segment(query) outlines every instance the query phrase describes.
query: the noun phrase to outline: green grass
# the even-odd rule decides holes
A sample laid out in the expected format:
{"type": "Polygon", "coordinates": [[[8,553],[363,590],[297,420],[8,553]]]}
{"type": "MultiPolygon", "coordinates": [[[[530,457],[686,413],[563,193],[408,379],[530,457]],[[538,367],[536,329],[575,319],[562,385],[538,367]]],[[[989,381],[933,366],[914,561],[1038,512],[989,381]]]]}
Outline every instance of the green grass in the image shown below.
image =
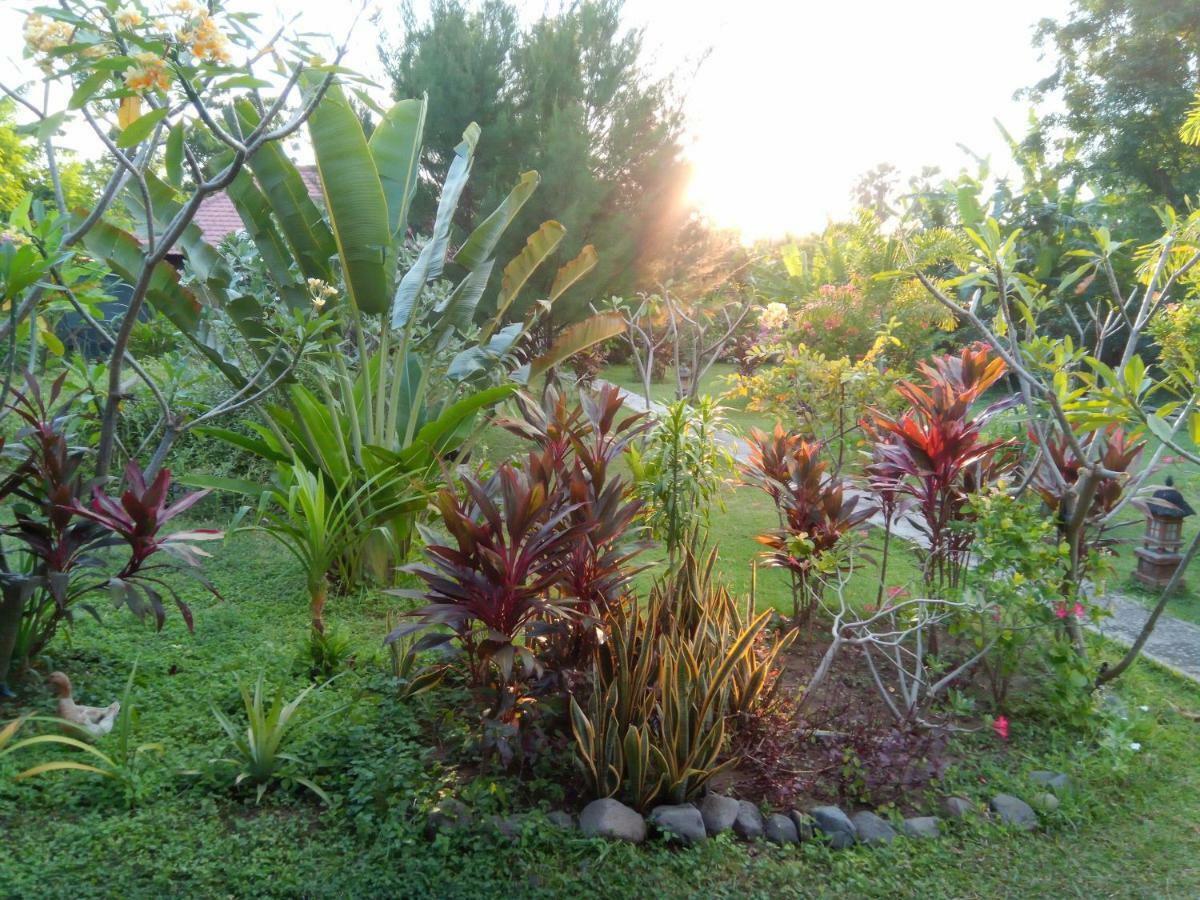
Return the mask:
{"type": "MultiPolygon", "coordinates": [[[[701,380],[700,395],[706,394],[720,400],[726,408],[726,417],[730,425],[744,435],[752,428],[768,431],[774,427],[774,418],[764,413],[745,410],[745,399],[724,396],[730,389],[728,378],[736,372],[736,367],[726,363],[715,363],[701,380]]],[[[624,388],[638,396],[643,395],[643,386],[632,365],[628,363],[608,367],[599,376],[624,388]]],[[[675,401],[675,381],[673,372],[669,371],[662,380],[651,385],[651,397],[655,402],[670,403],[675,401]]]]}
{"type": "MultiPolygon", "coordinates": [[[[257,807],[251,792],[233,790],[231,773],[213,764],[228,748],[209,706],[238,712],[238,686],[262,672],[294,697],[307,683],[294,662],[308,628],[302,580],[288,556],[263,536],[240,535],[217,547],[208,570],[224,601],[189,588],[197,629],[190,635],[175,615],[160,633],[123,612],[107,611],[101,624],[82,616],[67,639],[56,642],[46,663],[73,675],[81,702],[103,705],[118,697],[136,660],[139,740],[163,742],[165,757],[146,771],[139,806],[127,811],[118,787],[92,776],[60,773],[14,784],[12,773],[56,754],[48,751],[0,759],[0,897],[425,896],[775,897],[779,896],[978,897],[1192,897],[1200,895],[1200,778],[1194,757],[1200,726],[1174,709],[1200,710],[1200,687],[1141,662],[1112,690],[1127,719],[1109,713],[1084,733],[1017,711],[1006,744],[985,733],[956,737],[943,790],[981,799],[1001,790],[1032,796],[1026,774],[1035,767],[1067,771],[1077,786],[1037,835],[1014,834],[983,823],[952,825],[942,840],[836,853],[811,843],[795,850],[716,839],[697,849],[677,850],[654,843],[638,848],[563,835],[534,820],[515,842],[487,828],[427,840],[423,827],[425,813],[444,796],[458,796],[483,815],[540,808],[580,808],[567,752],[544,755],[520,776],[479,766],[477,715],[487,701],[452,683],[408,703],[397,700],[382,671],[385,616],[407,602],[372,592],[332,600],[326,616],[355,636],[357,668],[305,703],[313,714],[349,703],[300,749],[316,782],[334,798],[327,809],[301,787],[275,786],[257,807]]],[[[735,488],[713,515],[712,542],[720,547],[722,573],[739,593],[748,590],[757,534],[776,523],[769,498],[752,488],[735,488]]],[[[784,572],[759,570],[758,604],[788,611],[792,599],[784,572]]],[[[36,677],[25,685],[20,705],[0,712],[51,712],[54,701],[36,677]]],[[[481,455],[495,462],[523,451],[520,440],[490,428],[481,455]]],[[[866,560],[848,587],[856,602],[873,601],[876,575],[866,560]]],[[[910,553],[900,551],[887,580],[891,585],[915,585],[918,575],[910,553]]],[[[1113,660],[1119,650],[1095,640],[1092,652],[1113,660]]]]}
{"type": "MultiPolygon", "coordinates": [[[[225,602],[191,591],[197,630],[190,636],[177,616],[159,634],[124,613],[109,612],[100,625],[84,617],[47,662],[73,674],[83,702],[106,703],[118,696],[136,659],[140,739],[165,743],[166,757],[146,775],[143,804],[127,812],[114,785],[86,775],[52,775],[14,785],[15,758],[0,759],[0,832],[6,836],[0,863],[0,896],[76,897],[243,896],[646,896],[764,897],[785,896],[1196,896],[1200,891],[1200,799],[1195,753],[1200,726],[1173,713],[1171,705],[1200,708],[1200,690],[1148,665],[1138,665],[1117,689],[1132,723],[1116,745],[1139,739],[1143,752],[1115,757],[1097,737],[1014,716],[1010,743],[1003,746],[988,734],[960,738],[946,788],[979,798],[1002,789],[1031,794],[1023,773],[1040,766],[1067,771],[1079,786],[1038,836],[1016,835],[984,824],[955,827],[941,841],[834,853],[811,844],[797,850],[743,846],[723,838],[686,852],[652,844],[639,849],[560,835],[536,823],[515,843],[484,830],[426,841],[421,816],[437,799],[452,792],[485,813],[579,803],[566,793],[562,753],[537,765],[523,779],[477,769],[471,722],[480,702],[449,686],[408,704],[396,701],[377,672],[385,611],[401,601],[369,593],[332,601],[328,615],[357,638],[358,668],[312,699],[313,712],[352,701],[304,750],[319,784],[335,797],[332,809],[322,807],[302,789],[273,788],[260,807],[209,762],[226,751],[209,705],[237,709],[237,684],[265,670],[269,682],[286,684],[291,696],[305,684],[292,665],[307,626],[300,578],[286,557],[264,538],[246,534],[221,547],[209,570],[225,602]]],[[[713,523],[727,575],[739,588],[747,584],[752,535],[771,515],[761,499],[745,489],[733,493],[713,523]]],[[[787,599],[781,573],[765,572],[760,582],[761,601],[777,606],[787,599]]],[[[48,712],[53,704],[44,687],[28,684],[21,709],[48,712]]]]}

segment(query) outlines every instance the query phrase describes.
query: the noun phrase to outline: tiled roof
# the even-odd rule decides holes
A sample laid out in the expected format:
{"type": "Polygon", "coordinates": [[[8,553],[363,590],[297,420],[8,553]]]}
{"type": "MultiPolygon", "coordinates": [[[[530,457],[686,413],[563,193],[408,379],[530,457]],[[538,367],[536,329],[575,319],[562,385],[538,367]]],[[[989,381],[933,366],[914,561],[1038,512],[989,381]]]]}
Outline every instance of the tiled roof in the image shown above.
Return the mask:
{"type": "MultiPolygon", "coordinates": [[[[205,197],[195,215],[194,222],[199,228],[206,243],[215,246],[230,234],[243,229],[244,225],[232,202],[224,191],[205,197]]],[[[323,202],[318,173],[315,166],[297,166],[311,198],[319,204],[323,202]]]]}

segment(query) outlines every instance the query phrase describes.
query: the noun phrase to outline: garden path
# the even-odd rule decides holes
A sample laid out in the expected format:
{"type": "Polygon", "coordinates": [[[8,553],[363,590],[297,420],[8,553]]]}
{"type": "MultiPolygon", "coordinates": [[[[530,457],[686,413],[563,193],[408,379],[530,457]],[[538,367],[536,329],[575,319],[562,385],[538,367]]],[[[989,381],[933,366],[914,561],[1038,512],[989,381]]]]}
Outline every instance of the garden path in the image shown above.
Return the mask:
{"type": "MultiPolygon", "coordinates": [[[[1142,651],[1145,656],[1195,681],[1200,681],[1200,626],[1163,614],[1142,651]]],[[[1131,646],[1151,612],[1134,598],[1118,592],[1110,592],[1098,601],[1111,615],[1089,628],[1124,646],[1131,646]]],[[[720,432],[717,439],[740,463],[748,460],[748,448],[745,441],[728,432],[720,432]]],[[[663,404],[655,402],[648,408],[644,397],[621,388],[624,403],[634,410],[656,414],[665,410],[663,404]]],[[[912,543],[923,544],[924,536],[910,520],[895,524],[892,533],[912,543]]],[[[868,520],[875,526],[883,527],[882,517],[877,515],[868,520]]],[[[598,380],[594,383],[598,387],[608,383],[598,380]]]]}

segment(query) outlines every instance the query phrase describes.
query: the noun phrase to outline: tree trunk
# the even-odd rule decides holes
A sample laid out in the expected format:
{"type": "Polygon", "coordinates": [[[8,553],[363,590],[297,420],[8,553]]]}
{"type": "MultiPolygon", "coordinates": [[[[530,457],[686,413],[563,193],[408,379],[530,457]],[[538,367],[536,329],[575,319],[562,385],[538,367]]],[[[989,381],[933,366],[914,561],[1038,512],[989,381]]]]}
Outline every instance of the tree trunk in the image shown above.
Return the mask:
{"type": "Polygon", "coordinates": [[[0,698],[8,695],[7,680],[13,652],[18,634],[24,603],[25,594],[20,585],[10,585],[5,587],[0,595],[0,698]]]}

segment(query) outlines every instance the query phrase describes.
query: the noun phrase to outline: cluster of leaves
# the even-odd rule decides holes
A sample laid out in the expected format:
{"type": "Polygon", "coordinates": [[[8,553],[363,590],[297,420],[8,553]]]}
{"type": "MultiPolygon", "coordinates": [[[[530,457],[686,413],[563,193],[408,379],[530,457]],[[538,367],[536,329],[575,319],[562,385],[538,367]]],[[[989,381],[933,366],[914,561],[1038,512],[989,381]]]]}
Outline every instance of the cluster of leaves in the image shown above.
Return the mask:
{"type": "Polygon", "coordinates": [[[4,616],[0,628],[0,673],[7,673],[14,648],[22,665],[39,652],[78,606],[98,615],[86,598],[106,588],[117,605],[127,605],[138,617],[152,613],[159,628],[165,622],[164,594],[171,597],[191,629],[191,611],[164,575],[173,565],[151,561],[159,552],[166,553],[195,570],[205,554],[193,543],[222,538],[220,532],[204,529],[162,534],[163,526],[202,499],[206,492],[195,492],[169,504],[170,472],[164,468],[148,485],[136,463],[130,462],[125,474],[127,487],[117,500],[104,493],[102,484],[85,480],[85,450],[70,445],[70,402],[59,404],[65,376],[60,376],[45,394],[33,375],[26,375],[26,391],[16,393],[8,408],[24,423],[17,435],[21,443],[9,446],[5,455],[13,464],[0,486],[0,497],[9,502],[14,520],[3,527],[4,536],[17,543],[0,557],[3,567],[4,616]],[[130,556],[114,575],[103,575],[110,568],[102,550],[117,546],[126,546],[130,556]]]}
{"type": "Polygon", "coordinates": [[[537,444],[519,467],[505,462],[486,481],[464,474],[462,492],[448,487],[439,492],[435,501],[449,540],[430,534],[424,553],[428,561],[405,567],[424,582],[424,589],[397,591],[397,595],[421,598],[428,604],[411,614],[418,620],[390,631],[388,643],[439,625],[449,630],[427,632],[410,649],[416,652],[456,638],[464,650],[474,684],[485,684],[494,670],[498,699],[489,719],[506,728],[520,719],[519,679],[539,676],[548,668],[556,676],[585,664],[610,618],[626,603],[625,588],[636,571],[631,562],[639,547],[628,545],[628,534],[641,508],[625,480],[609,470],[643,428],[640,415],[624,415],[619,389],[608,387],[572,408],[552,389],[541,408],[525,397],[519,402],[523,417],[502,419],[503,426],[537,444]]]}
{"type": "Polygon", "coordinates": [[[1059,586],[1070,577],[1070,547],[1061,537],[1055,522],[1047,518],[1037,503],[1008,494],[1002,482],[990,490],[973,495],[968,501],[967,515],[973,535],[971,550],[975,565],[964,575],[963,596],[969,603],[950,626],[950,633],[963,636],[976,650],[991,647],[976,669],[990,694],[995,712],[1010,710],[1010,690],[1016,678],[1034,679],[1035,691],[1022,691],[1022,703],[1040,696],[1055,720],[1081,724],[1090,710],[1090,678],[1071,645],[1069,634],[1060,626],[1069,617],[1098,621],[1104,609],[1096,604],[1066,606],[1059,586]]]}
{"type": "Polygon", "coordinates": [[[785,431],[780,424],[771,436],[754,429],[749,440],[750,458],[744,469],[747,479],[770,496],[780,516],[781,527],[758,537],[759,542],[769,548],[765,557],[770,565],[786,569],[793,576],[793,621],[803,626],[810,622],[822,592],[824,579],[847,566],[844,543],[873,512],[869,504],[860,502],[859,496],[847,495],[848,482],[828,472],[828,465],[821,457],[823,446],[806,441],[799,433],[785,431]]]}
{"type": "Polygon", "coordinates": [[[810,440],[819,441],[836,449],[839,470],[844,462],[846,447],[852,444],[861,419],[870,408],[895,409],[899,401],[895,386],[903,370],[884,365],[890,342],[883,340],[862,359],[855,361],[844,355],[830,357],[801,343],[778,343],[761,346],[754,353],[758,362],[751,372],[733,375],[730,396],[745,399],[748,409],[767,413],[778,421],[790,422],[798,419],[810,440]]]}
{"type": "Polygon", "coordinates": [[[719,501],[719,490],[737,470],[733,457],[720,440],[725,422],[722,409],[711,397],[702,397],[695,406],[682,399],[670,405],[654,424],[641,448],[630,446],[626,454],[636,495],[642,503],[642,516],[650,536],[663,542],[673,561],[688,536],[708,526],[711,506],[719,501]]]}
{"type": "Polygon", "coordinates": [[[769,611],[755,615],[753,595],[744,609],[713,576],[716,555],[686,549],[678,564],[656,581],[644,605],[628,605],[613,620],[609,640],[596,651],[590,696],[584,705],[572,698],[571,721],[580,762],[591,791],[598,797],[620,795],[642,809],[659,802],[682,803],[700,796],[711,779],[738,761],[726,751],[729,734],[744,717],[752,716],[769,703],[774,689],[774,667],[778,656],[792,642],[795,632],[779,638],[762,656],[755,653],[756,640],[770,617],[769,611]]]}
{"type": "Polygon", "coordinates": [[[959,355],[936,357],[932,365],[923,363],[918,367],[926,383],[902,382],[896,388],[911,406],[896,418],[876,409],[863,425],[874,442],[877,485],[891,478],[887,489],[911,497],[919,526],[928,542],[923,577],[933,596],[944,596],[944,590],[956,585],[970,548],[971,534],[954,526],[964,518],[968,496],[997,480],[1015,464],[1005,440],[985,440],[981,431],[991,417],[1014,402],[1008,397],[977,412],[973,408],[982,395],[1004,375],[1006,364],[983,345],[964,348],[959,355]]]}

